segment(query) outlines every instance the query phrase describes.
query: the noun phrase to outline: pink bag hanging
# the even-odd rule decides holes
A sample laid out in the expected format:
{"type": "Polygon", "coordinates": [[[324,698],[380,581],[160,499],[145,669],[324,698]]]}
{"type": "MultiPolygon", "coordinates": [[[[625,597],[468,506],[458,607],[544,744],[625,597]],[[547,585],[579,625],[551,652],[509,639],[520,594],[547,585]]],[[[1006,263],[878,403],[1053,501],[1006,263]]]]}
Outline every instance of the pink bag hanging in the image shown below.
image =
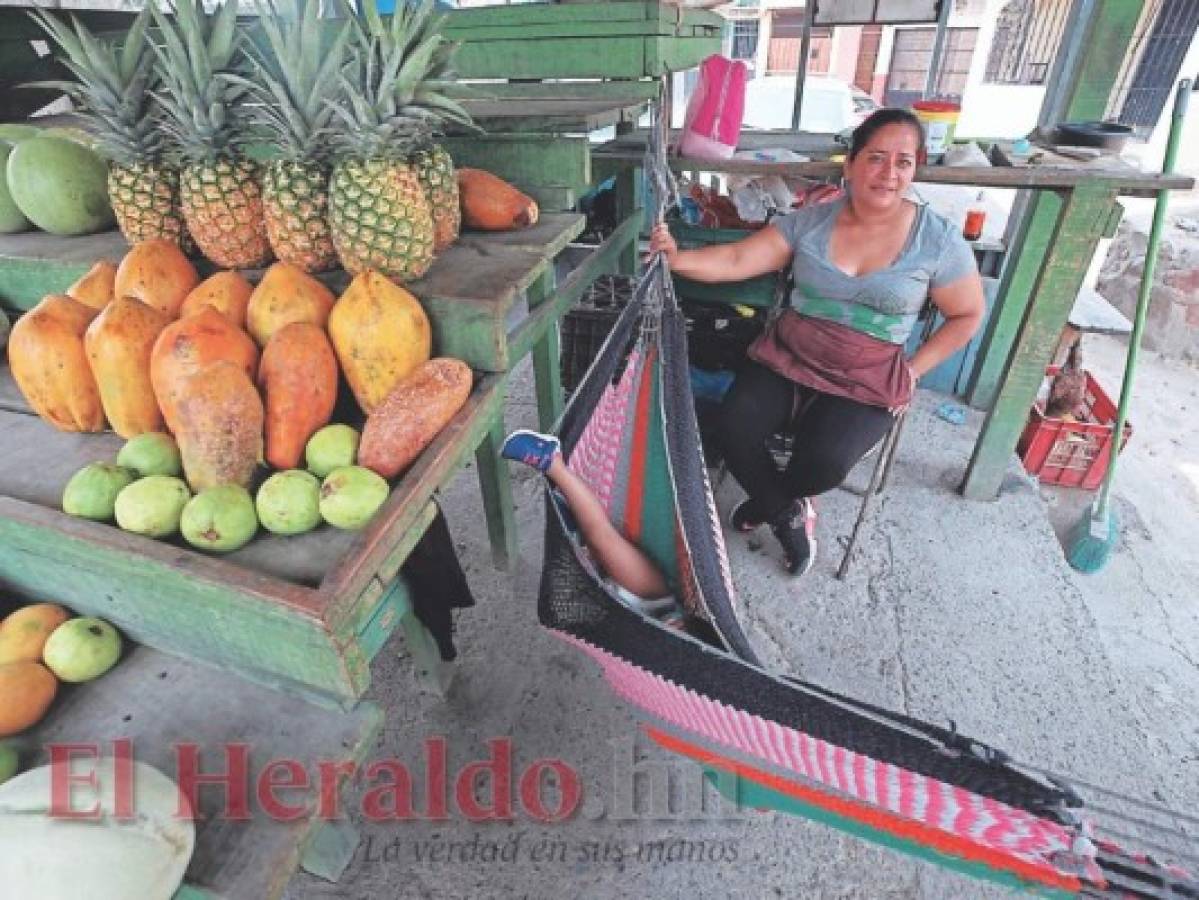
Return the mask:
{"type": "Polygon", "coordinates": [[[700,159],[727,159],[732,157],[737,147],[744,114],[747,68],[744,62],[730,59],[719,55],[711,55],[700,64],[698,82],[687,106],[681,138],[678,147],[679,155],[700,159]]]}

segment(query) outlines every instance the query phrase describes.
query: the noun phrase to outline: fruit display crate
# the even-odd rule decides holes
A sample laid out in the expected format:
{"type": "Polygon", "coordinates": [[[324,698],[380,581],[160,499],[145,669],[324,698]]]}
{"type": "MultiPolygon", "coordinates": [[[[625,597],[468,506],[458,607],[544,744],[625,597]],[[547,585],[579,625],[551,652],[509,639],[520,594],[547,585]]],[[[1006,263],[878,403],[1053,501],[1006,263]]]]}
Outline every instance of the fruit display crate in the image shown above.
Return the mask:
{"type": "MultiPolygon", "coordinates": [[[[1090,373],[1086,372],[1086,388],[1079,418],[1048,417],[1040,400],[1034,405],[1017,447],[1017,452],[1027,471],[1043,483],[1094,490],[1100,486],[1110,464],[1117,407],[1090,373]]],[[[1120,447],[1122,451],[1132,433],[1132,424],[1126,421],[1120,447]]],[[[1051,377],[1059,373],[1057,367],[1050,367],[1047,374],[1051,377]]]]}
{"type": "Polygon", "coordinates": [[[478,451],[491,459],[502,420],[504,377],[483,376],[463,408],[395,485],[388,500],[365,529],[353,533],[323,526],[308,534],[285,537],[262,532],[243,549],[218,557],[197,552],[180,541],[156,541],[104,524],[70,517],[59,510],[64,484],[84,464],[113,458],[123,442],[117,435],[60,433],[27,410],[6,368],[0,370],[0,587],[28,597],[60,602],[78,613],[106,618],[138,643],[234,671],[262,683],[352,706],[370,685],[369,662],[396,628],[402,626],[411,641],[424,633],[412,612],[398,569],[434,517],[433,493],[478,451]]]}

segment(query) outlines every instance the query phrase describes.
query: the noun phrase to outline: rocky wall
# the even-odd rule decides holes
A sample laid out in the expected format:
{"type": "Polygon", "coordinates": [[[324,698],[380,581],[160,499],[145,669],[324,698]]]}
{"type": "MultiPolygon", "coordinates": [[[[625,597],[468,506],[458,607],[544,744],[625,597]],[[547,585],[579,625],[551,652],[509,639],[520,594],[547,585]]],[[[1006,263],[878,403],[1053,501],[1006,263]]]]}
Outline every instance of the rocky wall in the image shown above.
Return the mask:
{"type": "MultiPolygon", "coordinates": [[[[1199,205],[1168,211],[1161,238],[1143,345],[1169,357],[1199,360],[1199,205]]],[[[1120,226],[1099,272],[1096,288],[1099,293],[1131,319],[1134,315],[1145,260],[1149,227],[1147,222],[1126,220],[1120,226]]]]}

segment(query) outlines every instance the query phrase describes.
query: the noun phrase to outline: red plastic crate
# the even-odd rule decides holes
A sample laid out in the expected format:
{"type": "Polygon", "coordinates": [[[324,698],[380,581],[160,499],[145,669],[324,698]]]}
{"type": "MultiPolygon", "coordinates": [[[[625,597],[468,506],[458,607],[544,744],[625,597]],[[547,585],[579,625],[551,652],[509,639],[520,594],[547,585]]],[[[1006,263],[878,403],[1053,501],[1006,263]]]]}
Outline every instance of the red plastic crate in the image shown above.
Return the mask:
{"type": "MultiPolygon", "coordinates": [[[[1076,421],[1047,417],[1040,402],[1035,404],[1017,447],[1017,451],[1027,471],[1044,483],[1095,490],[1100,486],[1109,464],[1117,407],[1090,374],[1086,372],[1086,392],[1083,404],[1084,417],[1076,421]]],[[[1123,449],[1132,433],[1132,424],[1126,421],[1120,449],[1123,449]]],[[[1058,373],[1058,367],[1051,367],[1046,373],[1052,377],[1058,373]]]]}

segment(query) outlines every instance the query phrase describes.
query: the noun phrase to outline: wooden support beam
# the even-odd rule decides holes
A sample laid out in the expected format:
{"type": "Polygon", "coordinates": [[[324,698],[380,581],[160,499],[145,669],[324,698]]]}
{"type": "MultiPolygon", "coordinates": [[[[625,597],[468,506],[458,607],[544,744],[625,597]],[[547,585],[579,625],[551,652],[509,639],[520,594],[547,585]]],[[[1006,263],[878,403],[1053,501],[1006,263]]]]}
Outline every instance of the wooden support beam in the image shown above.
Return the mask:
{"type": "Polygon", "coordinates": [[[979,500],[996,498],[1051,357],[1098,242],[1106,228],[1117,192],[1109,183],[1098,181],[1076,188],[1065,201],[1050,241],[1050,248],[1039,271],[1028,310],[1014,336],[1015,350],[999,381],[997,399],[986,418],[961,488],[965,498],[979,500]]]}

